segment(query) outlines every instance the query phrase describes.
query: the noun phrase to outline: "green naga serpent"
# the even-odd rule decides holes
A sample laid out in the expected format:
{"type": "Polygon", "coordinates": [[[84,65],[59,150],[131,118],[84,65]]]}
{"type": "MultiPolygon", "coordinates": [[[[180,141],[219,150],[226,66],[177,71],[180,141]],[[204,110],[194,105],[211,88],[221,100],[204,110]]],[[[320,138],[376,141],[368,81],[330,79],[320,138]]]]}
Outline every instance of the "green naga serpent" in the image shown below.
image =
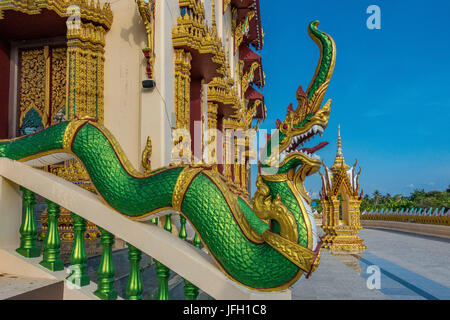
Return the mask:
{"type": "Polygon", "coordinates": [[[312,154],[328,143],[324,142],[313,148],[302,148],[302,144],[322,131],[327,127],[330,110],[330,100],[321,108],[322,102],[334,69],[336,51],[333,38],[317,29],[319,21],[309,24],[308,33],[320,49],[321,56],[314,76],[306,92],[300,87],[297,92],[298,107],[294,110],[291,103],[287,110],[287,116],[283,122],[277,120],[277,130],[267,143],[265,155],[260,163],[260,170],[257,181],[257,190],[252,201],[248,201],[228,188],[222,175],[212,166],[173,165],[142,174],[133,168],[115,139],[106,128],[96,122],[85,119],[77,119],[55,125],[39,132],[11,140],[0,141],[0,157],[5,157],[32,165],[45,161],[49,164],[59,162],[68,156],[78,159],[85,167],[95,188],[106,204],[127,217],[141,221],[150,219],[176,210],[186,218],[200,236],[204,245],[225,274],[234,281],[249,288],[264,291],[281,290],[293,285],[305,272],[308,277],[319,265],[320,250],[309,198],[303,186],[305,178],[319,170],[321,163],[318,156],[312,154]]]}

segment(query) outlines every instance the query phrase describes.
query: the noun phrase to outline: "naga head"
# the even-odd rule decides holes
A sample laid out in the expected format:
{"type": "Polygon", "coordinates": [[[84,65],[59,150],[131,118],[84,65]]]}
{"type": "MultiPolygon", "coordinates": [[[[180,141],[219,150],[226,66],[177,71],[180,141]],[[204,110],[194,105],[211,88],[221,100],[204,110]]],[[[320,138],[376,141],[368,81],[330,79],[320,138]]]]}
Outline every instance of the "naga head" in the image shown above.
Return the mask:
{"type": "Polygon", "coordinates": [[[309,24],[308,33],[320,48],[321,56],[314,77],[305,93],[301,85],[297,91],[297,98],[298,104],[296,108],[291,104],[287,107],[287,113],[284,121],[276,120],[276,133],[269,137],[261,163],[262,175],[273,174],[290,173],[299,177],[302,182],[308,176],[315,173],[320,169],[321,164],[320,157],[314,153],[328,144],[328,142],[322,142],[314,147],[308,148],[302,146],[316,135],[321,135],[327,126],[331,107],[331,99],[322,107],[322,103],[334,69],[336,52],[334,40],[327,34],[317,29],[319,22],[315,21],[309,24]]]}
{"type": "Polygon", "coordinates": [[[275,133],[269,137],[260,165],[261,171],[257,181],[257,189],[252,200],[254,213],[261,219],[271,222],[270,229],[263,234],[265,241],[302,270],[307,272],[307,277],[316,269],[319,263],[321,245],[317,235],[309,196],[306,191],[303,184],[306,177],[319,171],[322,162],[315,152],[327,145],[327,141],[310,148],[303,147],[305,143],[317,135],[322,135],[328,124],[331,106],[330,100],[322,106],[324,97],[334,70],[336,51],[334,40],[327,34],[317,29],[319,22],[315,21],[309,24],[308,33],[320,49],[320,59],[313,78],[306,91],[300,86],[297,91],[297,98],[298,104],[295,110],[292,104],[288,105],[286,117],[284,121],[277,120],[275,133]]]}

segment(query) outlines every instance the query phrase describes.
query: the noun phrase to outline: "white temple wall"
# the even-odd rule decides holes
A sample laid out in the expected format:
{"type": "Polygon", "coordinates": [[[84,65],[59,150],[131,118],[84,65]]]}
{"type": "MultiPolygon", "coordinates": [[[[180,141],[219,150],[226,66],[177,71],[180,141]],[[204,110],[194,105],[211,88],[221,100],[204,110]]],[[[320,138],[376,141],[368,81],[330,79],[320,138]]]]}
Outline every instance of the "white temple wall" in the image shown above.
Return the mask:
{"type": "Polygon", "coordinates": [[[145,62],[142,51],[146,44],[145,30],[139,14],[135,1],[118,1],[110,4],[114,15],[112,27],[106,35],[105,54],[104,85],[104,123],[118,141],[132,164],[138,169],[140,162],[140,136],[139,132],[140,124],[141,82],[142,74],[145,70],[145,62]]]}
{"type": "MultiPolygon", "coordinates": [[[[156,87],[152,89],[142,89],[142,81],[147,80],[146,63],[142,50],[147,45],[145,29],[134,0],[112,2],[111,7],[114,17],[111,29],[106,35],[105,58],[104,109],[105,125],[117,139],[131,162],[137,169],[142,170],[141,155],[146,145],[147,137],[151,136],[153,149],[152,158],[152,168],[156,168],[169,165],[170,161],[172,140],[171,129],[171,123],[174,118],[175,83],[174,68],[174,51],[172,43],[172,31],[180,14],[178,0],[156,0],[155,43],[155,59],[153,73],[156,87]]],[[[218,34],[222,41],[225,50],[226,46],[227,30],[229,35],[228,49],[230,53],[228,57],[231,70],[231,76],[236,79],[235,67],[239,54],[233,55],[233,35],[231,31],[231,11],[229,6],[223,16],[222,1],[216,0],[216,21],[218,34]]],[[[204,0],[207,23],[211,28],[211,0],[204,0]]]]}
{"type": "MultiPolygon", "coordinates": [[[[176,26],[178,18],[180,14],[178,0],[156,0],[156,7],[155,36],[155,50],[154,79],[156,83],[156,87],[152,89],[146,89],[142,90],[141,103],[140,126],[140,153],[141,155],[146,145],[147,137],[150,136],[152,140],[152,168],[156,168],[169,165],[170,161],[172,141],[171,126],[174,119],[175,82],[174,67],[174,51],[172,43],[172,30],[176,26]]],[[[148,79],[143,65],[142,80],[148,79]]]]}

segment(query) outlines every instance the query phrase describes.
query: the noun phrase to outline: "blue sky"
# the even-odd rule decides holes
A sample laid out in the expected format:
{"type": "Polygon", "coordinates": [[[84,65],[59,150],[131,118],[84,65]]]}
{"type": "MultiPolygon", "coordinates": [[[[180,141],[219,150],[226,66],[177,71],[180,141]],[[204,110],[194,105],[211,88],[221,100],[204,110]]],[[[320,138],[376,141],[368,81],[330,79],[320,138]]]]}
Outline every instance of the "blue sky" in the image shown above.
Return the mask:
{"type": "MultiPolygon", "coordinates": [[[[325,99],[333,99],[329,125],[323,136],[310,141],[308,147],[323,141],[331,142],[328,146],[318,152],[328,167],[332,165],[336,152],[338,123],[340,124],[344,156],[347,164],[352,165],[357,157],[362,170],[360,184],[366,193],[372,194],[376,189],[384,193],[409,195],[414,189],[443,190],[450,184],[450,132],[449,128],[450,102],[450,0],[419,1],[415,0],[363,1],[356,0],[284,1],[261,0],[262,25],[265,33],[264,46],[261,52],[267,84],[263,90],[268,110],[268,119],[259,127],[272,130],[277,118],[284,120],[286,107],[291,102],[296,106],[295,91],[301,83],[306,90],[313,75],[319,56],[318,48],[306,33],[309,21],[320,20],[319,28],[332,36],[335,40],[337,48],[337,60],[334,74],[325,99]],[[365,24],[370,15],[365,12],[370,5],[378,5],[381,10],[381,30],[369,30],[365,24]]],[[[306,188],[316,193],[321,189],[320,178],[317,174],[308,178],[306,188]]]]}

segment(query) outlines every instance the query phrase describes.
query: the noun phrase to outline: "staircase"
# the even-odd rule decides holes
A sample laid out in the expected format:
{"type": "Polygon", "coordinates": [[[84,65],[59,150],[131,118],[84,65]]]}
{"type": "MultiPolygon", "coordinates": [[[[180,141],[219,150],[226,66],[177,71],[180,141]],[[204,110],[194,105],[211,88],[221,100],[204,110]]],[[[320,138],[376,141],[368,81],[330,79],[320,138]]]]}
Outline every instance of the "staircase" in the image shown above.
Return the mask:
{"type": "Polygon", "coordinates": [[[254,299],[291,299],[291,292],[287,290],[275,292],[263,292],[251,290],[236,283],[223,274],[209,255],[203,250],[199,250],[200,245],[199,240],[194,247],[189,241],[180,239],[182,226],[177,212],[169,209],[159,220],[159,226],[149,221],[145,222],[134,221],[119,214],[104,204],[99,197],[63,179],[51,174],[5,158],[0,158],[0,275],[0,298],[7,299],[91,299],[185,299],[231,299],[235,300],[254,299]],[[65,256],[65,264],[59,260],[61,245],[57,228],[59,205],[76,214],[80,227],[86,219],[97,225],[102,231],[101,244],[101,255],[88,256],[83,252],[85,247],[82,226],[75,234],[74,245],[77,249],[71,260],[76,262],[72,265],[65,256]],[[37,228],[35,220],[35,193],[46,199],[49,215],[49,228],[51,236],[46,238],[43,253],[36,243],[37,228]],[[87,276],[91,277],[79,287],[72,285],[87,276]],[[117,248],[118,239],[124,241],[128,247],[117,248]],[[67,277],[75,266],[80,273],[67,277]],[[185,284],[185,278],[189,283],[185,284]]]}

